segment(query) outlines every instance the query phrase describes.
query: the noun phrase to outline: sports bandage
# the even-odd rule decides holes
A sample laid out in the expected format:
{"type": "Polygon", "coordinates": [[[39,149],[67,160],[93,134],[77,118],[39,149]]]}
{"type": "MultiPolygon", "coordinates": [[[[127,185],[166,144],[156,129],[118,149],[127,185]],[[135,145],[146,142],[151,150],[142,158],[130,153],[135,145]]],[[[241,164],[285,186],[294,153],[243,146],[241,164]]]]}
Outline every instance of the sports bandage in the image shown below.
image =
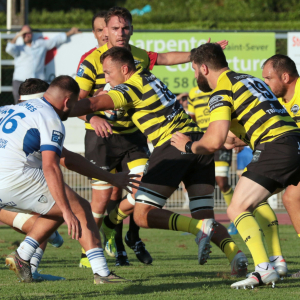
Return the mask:
{"type": "Polygon", "coordinates": [[[130,193],[129,195],[128,193],[127,198],[128,202],[134,206],[135,204],[135,200],[130,193]]]}
{"type": "Polygon", "coordinates": [[[164,206],[167,199],[168,198],[158,193],[146,188],[142,187],[141,186],[135,195],[135,198],[137,203],[142,203],[160,208],[161,208],[164,206]]]}
{"type": "Polygon", "coordinates": [[[92,184],[92,189],[99,190],[105,190],[110,188],[114,188],[113,187],[110,183],[104,181],[100,181],[100,180],[98,181],[92,181],[91,186],[92,184]]]}
{"type": "Polygon", "coordinates": [[[214,207],[214,193],[206,195],[190,197],[190,201],[189,206],[191,213],[198,211],[202,209],[213,209],[214,207]]]}
{"type": "Polygon", "coordinates": [[[95,218],[99,218],[99,219],[104,217],[104,214],[99,214],[92,211],[93,217],[95,218]]]}
{"type": "Polygon", "coordinates": [[[218,177],[216,176],[221,177],[228,177],[229,175],[229,167],[227,166],[219,166],[215,167],[215,176],[218,177]]]}
{"type": "Polygon", "coordinates": [[[44,92],[40,93],[39,93],[27,95],[22,95],[20,96],[20,100],[25,101],[25,100],[29,100],[38,98],[43,97],[44,93],[44,92]]]}
{"type": "Polygon", "coordinates": [[[14,219],[13,222],[13,227],[17,228],[22,231],[22,228],[24,224],[25,224],[27,220],[31,218],[34,215],[22,213],[18,213],[14,219]]]}

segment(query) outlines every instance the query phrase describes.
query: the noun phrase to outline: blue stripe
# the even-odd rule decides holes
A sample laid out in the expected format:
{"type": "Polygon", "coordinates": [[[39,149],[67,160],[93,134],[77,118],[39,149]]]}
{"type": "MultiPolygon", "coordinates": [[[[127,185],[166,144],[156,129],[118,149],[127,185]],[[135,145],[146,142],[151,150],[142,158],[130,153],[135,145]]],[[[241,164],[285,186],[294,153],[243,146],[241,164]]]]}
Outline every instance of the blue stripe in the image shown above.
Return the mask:
{"type": "Polygon", "coordinates": [[[32,153],[36,152],[40,150],[40,134],[39,130],[35,128],[31,128],[31,129],[27,131],[23,141],[23,150],[27,156],[32,153]]]}
{"type": "Polygon", "coordinates": [[[26,237],[24,241],[25,242],[31,246],[36,249],[39,247],[39,243],[34,240],[30,238],[26,237]]]}
{"type": "Polygon", "coordinates": [[[104,255],[102,254],[91,254],[86,256],[90,259],[88,260],[100,257],[104,257],[104,255]]]}
{"type": "Polygon", "coordinates": [[[61,154],[61,150],[58,148],[52,145],[42,145],[40,148],[41,153],[43,151],[52,151],[56,153],[56,155],[57,153],[60,158],[61,154]]]}

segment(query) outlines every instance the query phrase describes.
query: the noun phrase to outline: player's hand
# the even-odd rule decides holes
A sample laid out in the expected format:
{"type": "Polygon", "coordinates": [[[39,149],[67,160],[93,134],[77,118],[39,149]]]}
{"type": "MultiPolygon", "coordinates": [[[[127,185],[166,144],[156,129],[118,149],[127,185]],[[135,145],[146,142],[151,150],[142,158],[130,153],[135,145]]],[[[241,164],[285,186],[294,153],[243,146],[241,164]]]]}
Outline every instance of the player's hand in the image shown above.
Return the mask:
{"type": "Polygon", "coordinates": [[[113,134],[111,124],[110,124],[104,119],[97,116],[95,116],[91,118],[90,121],[91,126],[95,129],[95,132],[97,136],[101,136],[102,138],[107,137],[109,137],[110,134],[113,134]]]}
{"type": "Polygon", "coordinates": [[[171,140],[171,145],[175,147],[182,152],[186,152],[185,150],[185,146],[187,142],[191,141],[191,138],[187,136],[180,132],[177,132],[173,134],[171,140]]]}
{"type": "Polygon", "coordinates": [[[78,240],[81,236],[81,228],[79,220],[77,218],[71,210],[69,210],[63,213],[63,217],[68,227],[68,235],[69,235],[74,239],[78,240]]]}
{"type": "Polygon", "coordinates": [[[69,32],[70,32],[72,36],[74,34],[83,33],[78,29],[80,28],[74,27],[72,27],[69,32]]]}
{"type": "MultiPolygon", "coordinates": [[[[228,44],[228,41],[226,40],[222,40],[215,43],[218,44],[219,44],[223,50],[225,49],[228,44]]],[[[208,43],[210,43],[211,39],[210,37],[207,42],[208,43]]]]}
{"type": "Polygon", "coordinates": [[[110,183],[114,186],[119,187],[117,188],[125,189],[127,192],[132,193],[132,190],[129,189],[129,187],[136,189],[140,188],[139,187],[140,181],[135,179],[141,177],[141,175],[133,174],[129,174],[129,172],[119,172],[121,173],[112,174],[112,179],[110,183]]]}

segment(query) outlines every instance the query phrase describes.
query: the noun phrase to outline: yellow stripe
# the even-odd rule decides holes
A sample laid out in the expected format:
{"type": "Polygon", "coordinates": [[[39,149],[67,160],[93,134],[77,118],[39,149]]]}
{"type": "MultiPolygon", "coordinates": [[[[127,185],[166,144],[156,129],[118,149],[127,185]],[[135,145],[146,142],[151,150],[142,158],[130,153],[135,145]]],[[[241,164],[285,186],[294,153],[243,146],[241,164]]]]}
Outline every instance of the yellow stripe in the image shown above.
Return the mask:
{"type": "Polygon", "coordinates": [[[127,163],[129,170],[130,170],[138,166],[146,165],[146,164],[148,160],[149,159],[143,158],[141,159],[137,159],[133,161],[127,163]]]}

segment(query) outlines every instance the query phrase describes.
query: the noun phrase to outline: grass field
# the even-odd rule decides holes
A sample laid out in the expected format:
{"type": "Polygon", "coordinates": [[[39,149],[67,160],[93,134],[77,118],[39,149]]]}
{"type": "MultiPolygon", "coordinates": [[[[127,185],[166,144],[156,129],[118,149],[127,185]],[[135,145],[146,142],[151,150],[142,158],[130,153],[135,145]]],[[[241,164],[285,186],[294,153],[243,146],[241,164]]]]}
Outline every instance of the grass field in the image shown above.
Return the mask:
{"type": "MultiPolygon", "coordinates": [[[[224,255],[217,247],[213,245],[211,258],[204,267],[197,264],[197,248],[192,235],[185,235],[180,232],[175,232],[159,230],[147,230],[141,229],[141,235],[149,251],[154,258],[153,265],[147,266],[138,262],[132,250],[128,249],[128,255],[132,266],[126,267],[114,267],[114,259],[108,258],[109,269],[115,270],[117,274],[131,280],[132,283],[109,285],[94,285],[91,269],[82,269],[78,268],[80,253],[80,247],[79,243],[70,239],[67,235],[67,229],[64,225],[59,230],[65,240],[64,244],[59,250],[49,246],[40,265],[41,273],[66,277],[66,281],[56,282],[46,282],[27,284],[19,283],[15,274],[4,266],[5,256],[15,249],[14,242],[23,240],[23,236],[6,226],[0,226],[0,252],[1,256],[0,279],[0,299],[134,299],[244,299],[300,299],[300,279],[287,278],[279,282],[274,289],[270,287],[260,287],[253,290],[231,290],[230,286],[235,280],[230,277],[230,266],[224,255]]],[[[299,240],[292,226],[284,225],[280,229],[282,248],[287,260],[290,272],[295,272],[300,269],[299,240]]],[[[245,245],[239,236],[235,236],[234,239],[240,248],[246,253],[250,263],[250,270],[253,270],[253,262],[245,245]]]]}

